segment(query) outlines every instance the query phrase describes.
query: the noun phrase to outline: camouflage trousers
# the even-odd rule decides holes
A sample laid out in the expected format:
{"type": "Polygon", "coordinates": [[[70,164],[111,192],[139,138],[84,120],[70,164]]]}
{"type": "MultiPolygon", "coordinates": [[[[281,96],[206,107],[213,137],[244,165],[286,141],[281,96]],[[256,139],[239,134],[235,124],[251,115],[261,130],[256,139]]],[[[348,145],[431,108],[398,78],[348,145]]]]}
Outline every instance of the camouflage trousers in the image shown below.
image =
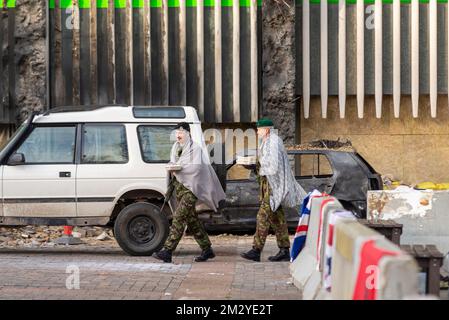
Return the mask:
{"type": "Polygon", "coordinates": [[[182,196],[177,199],[178,204],[175,212],[170,230],[169,235],[164,245],[164,249],[171,251],[174,251],[182,237],[187,226],[189,232],[193,235],[199,246],[204,250],[212,246],[209,238],[202,223],[199,219],[195,211],[195,204],[197,200],[196,196],[190,191],[188,192],[184,192],[182,196]]]}
{"type": "Polygon", "coordinates": [[[267,180],[265,177],[261,177],[260,182],[260,198],[261,202],[257,217],[257,223],[256,232],[254,236],[253,247],[261,251],[262,251],[271,226],[276,236],[278,248],[290,248],[290,242],[288,233],[288,229],[283,208],[279,207],[275,212],[272,211],[270,205],[270,188],[267,180]]]}

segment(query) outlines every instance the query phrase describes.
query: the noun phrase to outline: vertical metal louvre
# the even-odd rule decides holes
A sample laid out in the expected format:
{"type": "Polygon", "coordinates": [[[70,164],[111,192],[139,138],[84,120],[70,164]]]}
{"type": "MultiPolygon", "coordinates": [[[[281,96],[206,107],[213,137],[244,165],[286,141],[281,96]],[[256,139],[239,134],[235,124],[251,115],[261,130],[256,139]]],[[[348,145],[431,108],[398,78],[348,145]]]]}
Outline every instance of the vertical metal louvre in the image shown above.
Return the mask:
{"type": "Polygon", "coordinates": [[[328,112],[328,96],[338,96],[339,114],[342,119],[346,114],[346,101],[348,96],[356,96],[357,114],[360,119],[365,116],[365,96],[373,96],[375,104],[375,116],[380,119],[383,114],[383,97],[392,94],[394,117],[398,118],[400,114],[401,95],[410,95],[412,104],[411,112],[415,118],[424,112],[430,114],[433,118],[437,117],[437,95],[448,94],[449,72],[448,67],[449,38],[448,27],[449,13],[446,0],[296,0],[297,14],[301,14],[301,19],[297,19],[302,40],[297,43],[302,56],[299,69],[301,86],[298,91],[302,95],[304,116],[307,119],[311,113],[310,96],[321,96],[321,116],[326,119],[328,112]],[[429,100],[430,110],[423,110],[422,98],[429,100]],[[311,70],[319,70],[319,78],[311,74],[311,70]],[[319,59],[313,58],[319,51],[319,59]],[[313,30],[317,25],[319,30],[313,30]]]}
{"type": "Polygon", "coordinates": [[[51,107],[63,105],[87,104],[174,105],[190,105],[196,108],[201,119],[206,122],[217,123],[255,122],[259,114],[260,85],[260,18],[262,0],[49,0],[50,16],[50,75],[51,107]]]}

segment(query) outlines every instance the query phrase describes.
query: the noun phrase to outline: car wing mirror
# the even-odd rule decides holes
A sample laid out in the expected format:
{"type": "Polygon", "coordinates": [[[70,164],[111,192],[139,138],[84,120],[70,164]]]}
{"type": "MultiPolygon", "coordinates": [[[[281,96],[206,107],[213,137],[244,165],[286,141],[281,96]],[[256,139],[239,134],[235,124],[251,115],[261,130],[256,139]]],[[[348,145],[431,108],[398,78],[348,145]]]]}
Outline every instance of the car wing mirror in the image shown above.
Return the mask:
{"type": "Polygon", "coordinates": [[[9,159],[7,163],[7,165],[12,166],[22,165],[25,164],[25,157],[23,153],[13,153],[9,159]]]}

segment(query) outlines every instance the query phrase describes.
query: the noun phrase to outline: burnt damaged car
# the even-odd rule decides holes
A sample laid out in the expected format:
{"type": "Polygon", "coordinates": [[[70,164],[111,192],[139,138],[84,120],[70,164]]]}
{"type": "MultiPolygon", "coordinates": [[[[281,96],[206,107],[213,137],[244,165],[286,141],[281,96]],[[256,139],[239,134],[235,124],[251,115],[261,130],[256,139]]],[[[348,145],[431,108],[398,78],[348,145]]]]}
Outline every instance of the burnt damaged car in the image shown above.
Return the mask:
{"type": "MultiPolygon", "coordinates": [[[[366,198],[368,190],[377,190],[382,188],[382,182],[381,177],[361,155],[354,151],[345,151],[330,149],[318,149],[314,150],[287,150],[297,180],[307,193],[316,189],[337,198],[347,210],[351,210],[360,218],[366,217],[366,198]]],[[[201,212],[201,208],[197,208],[208,232],[251,232],[255,230],[257,212],[259,208],[259,187],[254,168],[237,164],[235,160],[231,163],[216,170],[226,193],[226,200],[219,213],[201,212]]],[[[298,223],[299,216],[297,211],[293,209],[285,209],[289,230],[294,230],[298,223]]]]}

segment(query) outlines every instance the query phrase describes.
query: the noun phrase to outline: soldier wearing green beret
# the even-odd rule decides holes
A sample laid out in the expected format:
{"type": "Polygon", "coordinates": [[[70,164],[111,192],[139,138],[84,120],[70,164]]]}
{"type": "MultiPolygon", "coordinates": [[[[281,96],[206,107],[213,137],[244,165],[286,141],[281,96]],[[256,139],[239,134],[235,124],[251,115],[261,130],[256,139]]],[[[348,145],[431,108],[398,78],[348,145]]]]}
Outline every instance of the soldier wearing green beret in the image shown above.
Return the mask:
{"type": "Polygon", "coordinates": [[[258,162],[256,170],[260,186],[259,193],[260,207],[257,216],[257,224],[256,231],[253,242],[253,248],[247,252],[241,254],[242,257],[249,260],[260,261],[260,257],[271,225],[275,233],[279,250],[277,255],[269,257],[270,261],[290,261],[290,244],[287,225],[283,207],[295,207],[300,205],[306,194],[303,188],[297,183],[292,172],[282,140],[273,129],[273,122],[269,119],[265,118],[257,121],[257,133],[262,141],[259,147],[258,162]]]}

